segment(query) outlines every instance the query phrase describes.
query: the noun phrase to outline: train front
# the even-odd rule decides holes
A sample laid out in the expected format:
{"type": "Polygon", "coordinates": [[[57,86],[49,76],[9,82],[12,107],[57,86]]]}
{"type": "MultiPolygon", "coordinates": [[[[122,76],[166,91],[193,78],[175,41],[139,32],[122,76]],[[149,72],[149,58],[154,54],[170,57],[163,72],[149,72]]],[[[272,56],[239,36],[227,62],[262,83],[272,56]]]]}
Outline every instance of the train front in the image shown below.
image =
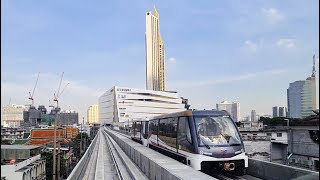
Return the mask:
{"type": "Polygon", "coordinates": [[[248,166],[248,158],[245,154],[244,145],[240,137],[240,134],[235,124],[232,119],[228,116],[218,115],[194,115],[195,131],[195,135],[198,142],[198,153],[203,155],[199,164],[202,171],[218,171],[222,170],[227,171],[231,171],[241,175],[245,174],[245,170],[248,166]]]}

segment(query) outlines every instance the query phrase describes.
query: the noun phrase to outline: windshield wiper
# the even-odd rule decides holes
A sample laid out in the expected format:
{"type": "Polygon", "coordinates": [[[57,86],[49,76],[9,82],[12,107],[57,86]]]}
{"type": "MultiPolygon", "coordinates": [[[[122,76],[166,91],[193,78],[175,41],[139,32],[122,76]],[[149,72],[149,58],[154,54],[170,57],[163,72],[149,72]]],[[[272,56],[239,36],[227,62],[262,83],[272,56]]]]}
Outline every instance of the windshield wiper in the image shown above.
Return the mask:
{"type": "Polygon", "coordinates": [[[202,144],[204,144],[206,148],[210,149],[210,146],[204,143],[202,144]]]}
{"type": "Polygon", "coordinates": [[[210,146],[204,142],[205,141],[201,139],[201,136],[200,139],[201,141],[207,149],[210,149],[210,146]]]}
{"type": "Polygon", "coordinates": [[[237,143],[239,144],[235,143],[233,144],[229,144],[229,146],[240,146],[242,144],[237,143]]]}

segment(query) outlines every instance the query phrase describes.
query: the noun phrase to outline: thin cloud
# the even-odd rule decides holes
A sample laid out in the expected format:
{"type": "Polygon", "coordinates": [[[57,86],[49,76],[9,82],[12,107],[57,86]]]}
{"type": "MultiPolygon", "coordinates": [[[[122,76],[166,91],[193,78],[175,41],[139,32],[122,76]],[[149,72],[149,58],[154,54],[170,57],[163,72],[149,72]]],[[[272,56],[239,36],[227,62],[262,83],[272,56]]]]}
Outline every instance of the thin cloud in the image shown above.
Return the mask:
{"type": "Polygon", "coordinates": [[[244,42],[243,49],[246,53],[252,54],[256,54],[258,50],[258,45],[250,40],[247,40],[244,42]]]}
{"type": "Polygon", "coordinates": [[[284,20],[285,18],[285,17],[278,9],[274,8],[270,8],[268,9],[262,8],[262,13],[264,16],[266,20],[269,24],[275,24],[280,22],[284,20]]]}
{"type": "Polygon", "coordinates": [[[287,48],[292,48],[296,47],[296,40],[294,39],[279,39],[276,43],[277,46],[287,48]]]}
{"type": "Polygon", "coordinates": [[[176,64],[176,59],[174,57],[170,57],[168,60],[169,63],[172,64],[176,64]]]}
{"type": "Polygon", "coordinates": [[[181,87],[188,87],[201,86],[205,86],[221,84],[232,83],[238,81],[246,80],[255,78],[263,76],[271,76],[287,72],[287,69],[272,69],[274,70],[270,70],[261,72],[247,73],[236,76],[222,77],[217,78],[217,80],[211,80],[187,82],[182,81],[173,83],[168,82],[169,85],[170,83],[170,86],[181,87]]]}

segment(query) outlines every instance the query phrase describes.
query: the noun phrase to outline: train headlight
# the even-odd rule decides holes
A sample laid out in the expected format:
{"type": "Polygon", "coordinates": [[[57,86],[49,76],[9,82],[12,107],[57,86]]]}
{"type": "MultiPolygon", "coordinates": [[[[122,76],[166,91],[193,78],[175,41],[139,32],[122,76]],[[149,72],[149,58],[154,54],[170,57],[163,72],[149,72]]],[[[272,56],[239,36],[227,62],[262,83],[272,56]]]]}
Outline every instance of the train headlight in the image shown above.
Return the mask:
{"type": "Polygon", "coordinates": [[[244,149],[242,147],[240,151],[236,151],[235,154],[239,154],[244,152],[244,149]]]}

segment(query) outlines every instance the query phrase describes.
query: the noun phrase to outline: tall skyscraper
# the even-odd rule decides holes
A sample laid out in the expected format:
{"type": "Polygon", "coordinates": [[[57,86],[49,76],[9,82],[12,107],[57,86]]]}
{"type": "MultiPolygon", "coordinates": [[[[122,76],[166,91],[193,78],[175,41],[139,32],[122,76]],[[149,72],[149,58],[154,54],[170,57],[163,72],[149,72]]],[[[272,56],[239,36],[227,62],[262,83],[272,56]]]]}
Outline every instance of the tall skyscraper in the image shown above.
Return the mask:
{"type": "Polygon", "coordinates": [[[254,110],[252,110],[251,113],[251,121],[256,121],[257,119],[256,111],[254,110]]]}
{"type": "Polygon", "coordinates": [[[272,107],[272,111],[273,113],[272,112],[273,117],[279,117],[279,110],[278,106],[274,106],[276,107],[272,107]]]}
{"type": "Polygon", "coordinates": [[[98,105],[92,105],[88,108],[87,113],[87,119],[88,123],[99,123],[99,110],[98,105]]]}
{"type": "Polygon", "coordinates": [[[234,102],[230,103],[226,101],[222,101],[221,103],[217,103],[216,105],[216,109],[219,110],[226,110],[230,115],[232,119],[236,122],[240,121],[240,103],[238,102],[234,102]]]}
{"type": "Polygon", "coordinates": [[[279,117],[286,117],[287,113],[287,108],[285,107],[279,107],[279,117]]]}
{"type": "Polygon", "coordinates": [[[292,83],[289,84],[289,88],[287,90],[287,95],[288,113],[289,117],[294,118],[303,118],[308,116],[314,114],[312,110],[316,110],[316,92],[315,71],[315,56],[313,56],[313,67],[311,76],[309,77],[305,80],[296,81],[292,83]]]}
{"type": "Polygon", "coordinates": [[[155,7],[154,8],[154,13],[153,15],[150,11],[146,13],[146,31],[145,35],[146,55],[146,86],[147,90],[164,91],[165,91],[165,53],[164,44],[161,37],[160,32],[160,22],[159,24],[160,17],[155,7]]]}

